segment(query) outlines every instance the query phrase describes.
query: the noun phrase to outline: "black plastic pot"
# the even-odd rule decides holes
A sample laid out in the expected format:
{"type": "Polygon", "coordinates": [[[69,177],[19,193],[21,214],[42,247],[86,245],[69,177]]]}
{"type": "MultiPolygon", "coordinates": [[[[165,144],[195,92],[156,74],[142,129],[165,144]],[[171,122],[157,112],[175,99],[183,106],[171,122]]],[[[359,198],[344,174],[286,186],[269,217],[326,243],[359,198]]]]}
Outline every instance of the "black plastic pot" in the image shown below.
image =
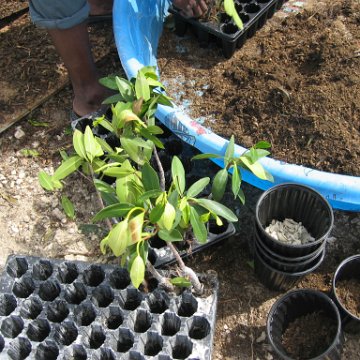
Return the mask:
{"type": "Polygon", "coordinates": [[[325,255],[325,249],[321,255],[321,256],[312,262],[306,270],[294,272],[285,271],[279,270],[271,265],[263,258],[262,254],[258,250],[255,246],[254,253],[254,267],[255,273],[259,279],[262,284],[271,290],[282,291],[287,291],[299,282],[304,276],[313,271],[318,267],[319,267],[323,260],[325,255]]]}
{"type": "Polygon", "coordinates": [[[267,335],[271,345],[276,352],[282,359],[289,360],[295,360],[287,354],[282,343],[282,337],[291,322],[300,317],[317,312],[321,312],[326,316],[333,320],[337,327],[335,336],[329,342],[327,349],[322,353],[313,358],[307,360],[340,360],[344,338],[341,327],[341,321],[339,312],[335,304],[330,297],[319,291],[310,289],[302,289],[289,292],[276,301],[269,312],[267,319],[267,335]]]}
{"type": "Polygon", "coordinates": [[[283,183],[270,188],[261,195],[256,205],[255,216],[255,220],[256,224],[255,229],[261,241],[266,244],[269,249],[282,256],[289,257],[300,257],[313,253],[321,247],[326,240],[332,230],[334,219],[333,212],[331,207],[325,198],[312,188],[302,185],[291,183],[283,183]],[[282,221],[286,218],[290,218],[299,223],[300,222],[315,239],[313,242],[299,245],[293,245],[282,242],[275,239],[265,232],[265,228],[274,220],[282,221]]]}
{"type": "Polygon", "coordinates": [[[315,255],[307,259],[302,261],[294,262],[281,261],[275,258],[270,254],[266,252],[261,243],[256,241],[255,244],[256,249],[266,263],[273,267],[274,269],[290,273],[295,273],[305,271],[311,268],[319,262],[321,258],[324,258],[325,251],[325,247],[322,247],[319,252],[315,255]]]}
{"type": "Polygon", "coordinates": [[[340,281],[345,280],[349,280],[354,279],[360,282],[360,254],[357,254],[343,260],[340,264],[335,272],[333,279],[332,286],[332,296],[340,311],[341,318],[344,331],[351,333],[360,333],[360,318],[351,313],[342,303],[338,296],[336,291],[337,285],[340,281]]]}
{"type": "Polygon", "coordinates": [[[307,261],[309,261],[309,262],[320,254],[324,249],[326,244],[325,242],[317,249],[313,252],[306,255],[296,257],[296,256],[292,257],[279,255],[279,254],[273,251],[260,239],[258,231],[254,231],[254,244],[257,243],[263,250],[264,251],[275,260],[286,263],[287,264],[295,264],[303,263],[307,261]]]}

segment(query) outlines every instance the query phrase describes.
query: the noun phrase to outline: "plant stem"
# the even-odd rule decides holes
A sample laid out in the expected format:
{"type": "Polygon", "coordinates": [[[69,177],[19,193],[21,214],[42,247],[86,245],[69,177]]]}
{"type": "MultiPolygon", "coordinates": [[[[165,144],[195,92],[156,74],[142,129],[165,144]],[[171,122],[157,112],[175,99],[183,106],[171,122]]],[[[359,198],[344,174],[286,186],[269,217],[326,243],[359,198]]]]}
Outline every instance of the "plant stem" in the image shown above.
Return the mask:
{"type": "MultiPolygon", "coordinates": [[[[101,209],[103,209],[105,208],[103,200],[100,193],[96,187],[94,181],[93,182],[93,183],[97,197],[99,205],[100,205],[101,209]]],[[[105,220],[107,226],[110,232],[112,229],[112,225],[109,219],[107,217],[105,220]]],[[[94,179],[94,172],[92,167],[91,165],[89,166],[92,179],[94,179]]]]}
{"type": "Polygon", "coordinates": [[[154,148],[153,152],[157,165],[159,171],[160,179],[160,186],[162,191],[165,191],[165,175],[163,167],[161,162],[157,151],[156,146],[154,146],[154,148]]]}
{"type": "Polygon", "coordinates": [[[190,268],[186,266],[178,252],[175,247],[171,242],[166,243],[174,255],[184,275],[189,277],[189,278],[191,282],[194,287],[195,292],[199,295],[203,294],[204,289],[195,272],[190,268]]]}
{"type": "Polygon", "coordinates": [[[153,277],[158,281],[160,286],[161,286],[167,291],[173,292],[174,290],[174,285],[173,285],[169,282],[167,278],[161,275],[160,274],[150,262],[151,261],[147,261],[146,267],[153,277]]]}

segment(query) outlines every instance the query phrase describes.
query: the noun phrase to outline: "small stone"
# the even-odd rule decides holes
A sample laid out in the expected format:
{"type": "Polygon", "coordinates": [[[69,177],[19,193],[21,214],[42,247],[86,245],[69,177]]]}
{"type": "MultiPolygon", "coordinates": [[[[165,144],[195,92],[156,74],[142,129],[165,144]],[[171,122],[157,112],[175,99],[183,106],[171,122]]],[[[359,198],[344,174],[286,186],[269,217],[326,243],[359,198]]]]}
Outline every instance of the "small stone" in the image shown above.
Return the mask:
{"type": "Polygon", "coordinates": [[[58,208],[54,208],[51,213],[52,217],[53,216],[60,221],[62,221],[65,217],[65,216],[62,211],[58,208]]]}
{"type": "Polygon", "coordinates": [[[227,330],[228,329],[228,325],[226,324],[223,326],[224,330],[227,330]]]}
{"type": "Polygon", "coordinates": [[[14,136],[16,139],[20,139],[24,137],[25,136],[25,132],[20,128],[22,127],[17,127],[15,133],[14,132],[14,136]]]}
{"type": "Polygon", "coordinates": [[[264,331],[261,333],[261,334],[256,340],[257,343],[263,342],[266,338],[266,335],[264,331]]]}

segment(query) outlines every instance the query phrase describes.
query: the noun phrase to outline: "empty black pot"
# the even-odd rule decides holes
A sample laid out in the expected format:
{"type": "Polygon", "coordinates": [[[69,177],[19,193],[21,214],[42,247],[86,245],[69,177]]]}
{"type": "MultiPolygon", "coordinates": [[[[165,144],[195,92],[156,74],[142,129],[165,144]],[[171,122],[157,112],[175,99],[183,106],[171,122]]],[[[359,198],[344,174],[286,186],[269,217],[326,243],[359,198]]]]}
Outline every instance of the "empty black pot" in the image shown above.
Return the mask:
{"type": "Polygon", "coordinates": [[[256,204],[255,217],[256,224],[255,228],[260,238],[271,250],[280,255],[288,257],[300,257],[312,253],[321,247],[326,240],[332,230],[334,218],[332,208],[323,196],[316,191],[309,187],[302,185],[290,183],[285,183],[274,186],[263,193],[256,204]],[[315,240],[309,243],[298,245],[293,245],[282,242],[275,239],[265,232],[265,228],[274,220],[282,221],[289,218],[303,225],[315,240]]]}
{"type": "Polygon", "coordinates": [[[329,339],[327,349],[308,360],[340,360],[344,339],[341,327],[341,321],[339,312],[335,304],[330,297],[319,291],[310,289],[302,289],[289,292],[275,302],[268,315],[267,322],[267,335],[271,345],[276,352],[282,359],[289,360],[294,360],[286,351],[284,347],[282,338],[289,325],[298,318],[318,312],[329,318],[333,323],[336,328],[333,337],[329,339]]]}
{"type": "Polygon", "coordinates": [[[334,275],[332,285],[332,296],[339,309],[342,320],[342,324],[344,331],[351,333],[360,333],[360,318],[348,310],[341,301],[337,292],[337,286],[341,281],[348,280],[354,280],[358,281],[360,287],[360,254],[357,254],[343,260],[338,267],[334,275]]]}

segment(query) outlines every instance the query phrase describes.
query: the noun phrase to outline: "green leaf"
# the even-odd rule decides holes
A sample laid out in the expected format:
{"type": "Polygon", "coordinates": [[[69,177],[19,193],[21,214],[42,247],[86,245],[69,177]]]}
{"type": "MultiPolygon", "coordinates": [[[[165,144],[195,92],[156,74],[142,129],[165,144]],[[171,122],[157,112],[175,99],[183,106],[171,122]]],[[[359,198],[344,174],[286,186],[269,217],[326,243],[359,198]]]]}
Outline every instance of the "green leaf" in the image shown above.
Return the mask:
{"type": "Polygon", "coordinates": [[[164,212],[165,208],[165,204],[161,202],[162,203],[158,203],[151,211],[149,216],[150,222],[154,224],[158,222],[162,216],[164,212]]]}
{"type": "Polygon", "coordinates": [[[33,149],[21,149],[20,152],[23,156],[28,157],[36,157],[40,155],[40,154],[37,150],[33,149]]]}
{"type": "Polygon", "coordinates": [[[91,129],[88,125],[85,130],[84,139],[84,146],[86,154],[87,157],[90,162],[91,163],[95,157],[99,157],[103,155],[104,154],[100,144],[96,141],[91,129]]]}
{"type": "Polygon", "coordinates": [[[115,193],[115,189],[110,185],[107,183],[103,181],[98,179],[94,179],[94,184],[97,190],[104,193],[115,193]]]}
{"type": "Polygon", "coordinates": [[[147,129],[151,134],[156,135],[160,135],[164,133],[163,129],[160,127],[155,125],[151,125],[147,127],[147,129]]]}
{"type": "Polygon", "coordinates": [[[170,278],[170,283],[174,285],[174,286],[183,287],[191,287],[192,284],[191,283],[189,280],[183,277],[175,277],[171,279],[170,278]]]}
{"type": "Polygon", "coordinates": [[[139,201],[146,201],[151,198],[157,198],[160,194],[161,196],[162,191],[157,189],[153,189],[155,190],[150,190],[145,192],[139,197],[139,201]]]}
{"type": "Polygon", "coordinates": [[[133,261],[131,266],[130,275],[131,280],[134,287],[138,288],[143,281],[145,276],[145,264],[141,256],[137,255],[133,261]]]}
{"type": "Polygon", "coordinates": [[[48,127],[49,125],[49,123],[47,122],[43,122],[35,120],[33,120],[29,119],[28,122],[31,125],[35,127],[48,127]]]}
{"type": "Polygon", "coordinates": [[[217,173],[214,178],[212,186],[212,191],[213,197],[215,201],[220,201],[222,198],[225,192],[228,179],[228,173],[227,169],[222,169],[217,172],[217,173]]]}
{"type": "Polygon", "coordinates": [[[119,178],[120,177],[125,177],[127,176],[135,173],[135,169],[130,169],[122,167],[109,167],[103,171],[104,175],[108,175],[107,176],[119,178]]]}
{"type": "Polygon", "coordinates": [[[100,249],[103,255],[107,254],[106,253],[106,252],[108,245],[108,236],[105,237],[105,238],[101,240],[100,245],[100,249]]]}
{"type": "Polygon", "coordinates": [[[139,70],[136,80],[135,85],[135,90],[137,99],[141,99],[142,98],[146,101],[148,101],[150,98],[150,88],[146,78],[139,70]]]}
{"type": "Polygon", "coordinates": [[[159,238],[167,242],[176,242],[183,241],[183,237],[181,233],[176,229],[172,229],[171,231],[165,230],[160,230],[158,233],[159,238]]]}
{"type": "Polygon", "coordinates": [[[144,212],[141,212],[141,213],[134,217],[129,220],[129,226],[128,224],[129,232],[129,244],[134,244],[140,241],[144,223],[144,212]]]}
{"type": "Polygon", "coordinates": [[[63,161],[61,165],[57,168],[53,176],[53,180],[61,180],[68,176],[74,172],[81,166],[84,161],[82,158],[77,155],[76,155],[69,157],[67,160],[63,161]]]}
{"type": "Polygon", "coordinates": [[[195,197],[204,190],[205,187],[209,184],[210,180],[209,176],[204,178],[202,178],[197,181],[192,185],[191,185],[186,194],[188,198],[195,197]]]}
{"type": "Polygon", "coordinates": [[[129,203],[118,203],[116,204],[110,205],[106,207],[100,211],[93,217],[92,222],[96,222],[102,220],[106,218],[110,218],[114,217],[116,218],[126,216],[129,211],[134,207],[134,205],[129,203]]]}
{"type": "Polygon", "coordinates": [[[120,137],[121,145],[126,152],[133,161],[140,165],[143,165],[144,162],[141,156],[140,155],[140,150],[138,146],[132,141],[132,139],[124,137],[120,137]]]}
{"type": "Polygon", "coordinates": [[[173,181],[176,188],[180,195],[184,193],[186,182],[185,171],[182,163],[180,159],[176,156],[174,156],[172,160],[171,167],[171,172],[173,181]]]}
{"type": "Polygon", "coordinates": [[[238,167],[236,166],[238,165],[233,165],[232,168],[233,170],[231,180],[232,191],[234,196],[234,198],[236,198],[240,190],[241,183],[241,179],[238,167]]]}
{"type": "Polygon", "coordinates": [[[201,160],[206,159],[217,158],[219,159],[223,157],[217,154],[207,153],[202,153],[204,154],[199,154],[192,157],[192,160],[201,160]]]}
{"type": "Polygon", "coordinates": [[[139,130],[140,133],[143,137],[148,139],[152,141],[158,148],[163,149],[164,149],[164,145],[163,144],[156,136],[152,135],[148,129],[143,127],[139,130]]]}
{"type": "Polygon", "coordinates": [[[59,153],[62,159],[63,160],[67,160],[69,157],[66,152],[67,151],[61,150],[60,149],[59,153]]]}
{"type": "Polygon", "coordinates": [[[232,17],[233,20],[240,30],[243,29],[244,26],[242,21],[237,12],[235,7],[234,0],[224,0],[224,7],[225,11],[228,15],[232,17]]]}
{"type": "Polygon", "coordinates": [[[108,239],[107,244],[111,249],[115,256],[119,256],[123,254],[125,251],[129,243],[129,239],[130,233],[128,227],[128,223],[127,219],[122,221],[115,225],[108,235],[108,239]]]}
{"type": "Polygon", "coordinates": [[[54,191],[55,189],[53,184],[52,177],[44,171],[40,171],[38,175],[39,182],[43,189],[50,191],[54,191]]]}
{"type": "Polygon", "coordinates": [[[158,190],[160,189],[160,185],[159,178],[157,172],[153,169],[149,163],[145,163],[142,168],[141,170],[142,176],[142,180],[144,187],[145,191],[154,190],[158,190]]]}
{"type": "Polygon", "coordinates": [[[238,195],[237,195],[240,200],[242,204],[245,204],[245,195],[242,189],[239,189],[238,195]]]}
{"type": "Polygon", "coordinates": [[[84,144],[84,134],[80,131],[76,129],[75,128],[73,135],[73,145],[76,152],[80,157],[86,160],[87,160],[87,157],[84,144]]]}
{"type": "Polygon", "coordinates": [[[116,83],[119,91],[123,98],[125,102],[132,102],[134,99],[134,94],[131,82],[125,79],[116,76],[116,83]]]}
{"type": "Polygon", "coordinates": [[[207,199],[194,199],[198,204],[202,206],[206,209],[218,215],[231,222],[237,222],[238,220],[237,216],[228,208],[225,206],[215,201],[207,199]]]}
{"type": "Polygon", "coordinates": [[[227,168],[230,161],[233,158],[234,154],[234,136],[232,135],[229,142],[226,150],[224,159],[225,167],[226,168],[227,168]]]}
{"type": "Polygon", "coordinates": [[[64,196],[61,197],[61,203],[65,213],[70,219],[74,219],[75,217],[75,209],[73,204],[68,197],[64,195],[64,196]]]}
{"type": "Polygon", "coordinates": [[[176,211],[174,207],[168,202],[166,202],[165,206],[164,211],[161,217],[157,222],[161,229],[165,229],[164,228],[169,231],[170,231],[173,226],[175,219],[176,215],[176,211]]]}
{"type": "Polygon", "coordinates": [[[109,76],[101,78],[100,77],[99,82],[100,84],[110,89],[114,90],[118,90],[118,87],[115,78],[115,76],[109,76]]]}
{"type": "Polygon", "coordinates": [[[193,207],[190,207],[190,223],[192,227],[195,236],[199,243],[203,244],[206,243],[207,239],[207,230],[205,225],[201,220],[200,216],[199,215],[193,207]]]}
{"type": "Polygon", "coordinates": [[[272,181],[274,180],[271,174],[266,170],[265,169],[260,162],[258,162],[252,163],[247,157],[243,156],[241,156],[240,159],[243,163],[253,174],[259,178],[265,180],[272,181]]]}
{"type": "Polygon", "coordinates": [[[271,144],[269,142],[265,141],[260,141],[254,145],[254,148],[259,149],[266,149],[271,147],[271,144]]]}

